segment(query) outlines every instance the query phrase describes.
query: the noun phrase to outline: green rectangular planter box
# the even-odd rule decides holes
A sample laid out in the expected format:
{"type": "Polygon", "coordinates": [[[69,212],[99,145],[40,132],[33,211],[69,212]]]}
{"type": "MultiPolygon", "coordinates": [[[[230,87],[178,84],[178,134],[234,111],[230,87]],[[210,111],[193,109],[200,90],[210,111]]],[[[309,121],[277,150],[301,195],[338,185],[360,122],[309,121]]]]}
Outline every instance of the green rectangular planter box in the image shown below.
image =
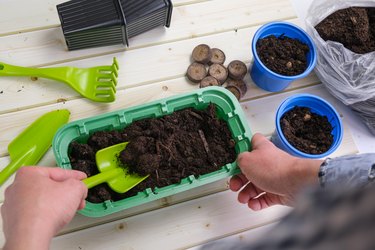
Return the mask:
{"type": "MultiPolygon", "coordinates": [[[[120,130],[128,126],[134,121],[149,118],[156,118],[171,114],[176,111],[188,108],[194,108],[200,110],[205,109],[211,102],[216,106],[217,116],[226,122],[236,143],[235,149],[237,154],[250,150],[251,146],[251,139],[252,135],[243,112],[236,97],[224,88],[220,87],[209,87],[185,94],[179,95],[145,104],[76,121],[67,124],[58,131],[54,138],[52,147],[58,166],[65,169],[72,169],[69,158],[69,144],[73,141],[85,143],[91,134],[97,131],[101,131],[120,130]]],[[[86,202],[86,207],[78,213],[91,217],[100,217],[133,207],[197,187],[229,177],[240,172],[235,162],[233,162],[221,167],[220,170],[197,177],[192,176],[182,179],[180,183],[160,188],[151,189],[147,189],[132,197],[117,201],[106,201],[102,203],[96,203],[86,202]]]]}

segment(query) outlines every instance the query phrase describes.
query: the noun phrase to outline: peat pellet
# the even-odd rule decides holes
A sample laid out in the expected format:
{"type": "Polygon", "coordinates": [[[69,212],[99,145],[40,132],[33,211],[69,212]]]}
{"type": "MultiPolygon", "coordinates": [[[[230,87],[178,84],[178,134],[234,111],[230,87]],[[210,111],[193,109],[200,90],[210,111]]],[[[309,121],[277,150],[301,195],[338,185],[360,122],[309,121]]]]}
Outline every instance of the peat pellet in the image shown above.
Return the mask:
{"type": "Polygon", "coordinates": [[[206,77],[202,80],[200,84],[200,88],[203,88],[211,86],[219,86],[221,85],[217,79],[211,76],[208,76],[206,77]]]}
{"type": "Polygon", "coordinates": [[[240,91],[241,97],[243,97],[246,93],[248,89],[246,84],[244,80],[239,80],[228,78],[227,83],[228,88],[229,86],[233,86],[237,87],[240,91]]]}
{"type": "Polygon", "coordinates": [[[209,63],[211,65],[216,63],[217,64],[224,64],[226,57],[225,53],[221,50],[217,48],[213,48],[212,50],[211,48],[211,55],[212,53],[211,59],[209,63]]]}
{"type": "Polygon", "coordinates": [[[233,79],[237,79],[239,80],[244,78],[247,72],[247,67],[243,62],[238,60],[233,60],[228,66],[229,77],[230,77],[233,79]]]}
{"type": "Polygon", "coordinates": [[[205,65],[204,65],[200,63],[194,62],[188,68],[186,75],[190,81],[191,81],[194,83],[200,83],[207,75],[207,71],[205,65]]]}
{"type": "Polygon", "coordinates": [[[228,72],[227,68],[220,64],[212,64],[209,68],[209,75],[215,78],[222,84],[227,80],[228,76],[228,72]]]}
{"type": "Polygon", "coordinates": [[[199,44],[201,45],[196,46],[193,51],[192,54],[192,58],[194,62],[202,63],[203,64],[207,64],[210,62],[212,55],[211,49],[208,45],[204,44],[199,44]]]}
{"type": "Polygon", "coordinates": [[[242,99],[241,98],[241,90],[237,87],[233,85],[229,86],[227,86],[226,89],[233,93],[237,99],[238,100],[242,99]]]}

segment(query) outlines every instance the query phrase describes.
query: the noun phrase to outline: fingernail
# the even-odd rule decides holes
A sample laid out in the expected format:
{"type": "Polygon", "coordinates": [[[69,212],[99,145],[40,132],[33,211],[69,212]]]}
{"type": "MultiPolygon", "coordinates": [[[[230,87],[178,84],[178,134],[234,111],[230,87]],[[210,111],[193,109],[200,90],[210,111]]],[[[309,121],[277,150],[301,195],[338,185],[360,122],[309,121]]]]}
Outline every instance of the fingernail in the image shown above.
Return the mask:
{"type": "Polygon", "coordinates": [[[248,204],[249,208],[250,208],[254,211],[258,211],[262,209],[261,208],[259,201],[252,199],[254,200],[250,200],[248,204]]]}

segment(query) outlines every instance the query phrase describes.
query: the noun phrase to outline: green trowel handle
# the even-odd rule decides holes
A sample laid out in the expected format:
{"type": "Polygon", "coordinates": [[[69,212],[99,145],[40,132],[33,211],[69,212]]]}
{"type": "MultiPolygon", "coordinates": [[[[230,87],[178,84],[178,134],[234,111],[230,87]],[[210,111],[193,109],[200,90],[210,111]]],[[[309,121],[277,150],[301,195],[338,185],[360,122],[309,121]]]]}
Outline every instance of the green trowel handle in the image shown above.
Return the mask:
{"type": "Polygon", "coordinates": [[[6,166],[0,173],[0,186],[2,186],[7,179],[22,166],[28,165],[28,161],[29,159],[32,154],[31,152],[26,154],[21,157],[18,157],[15,161],[11,161],[11,163],[6,166]]]}
{"type": "Polygon", "coordinates": [[[98,174],[90,177],[83,180],[83,182],[88,188],[89,189],[105,182],[109,181],[114,178],[120,176],[124,175],[124,171],[123,169],[118,167],[119,168],[114,168],[98,174]]]}
{"type": "Polygon", "coordinates": [[[7,64],[0,62],[0,76],[30,76],[46,78],[64,82],[68,76],[71,71],[72,70],[68,67],[64,67],[46,68],[41,68],[23,67],[7,64]]]}

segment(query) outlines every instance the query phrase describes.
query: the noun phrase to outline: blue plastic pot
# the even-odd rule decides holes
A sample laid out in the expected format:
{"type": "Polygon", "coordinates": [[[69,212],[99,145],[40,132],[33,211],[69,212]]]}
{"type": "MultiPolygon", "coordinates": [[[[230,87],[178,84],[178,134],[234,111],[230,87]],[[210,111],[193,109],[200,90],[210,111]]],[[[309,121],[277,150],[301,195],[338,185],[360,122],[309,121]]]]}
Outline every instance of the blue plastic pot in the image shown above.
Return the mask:
{"type": "Polygon", "coordinates": [[[337,112],[334,107],[320,97],[308,94],[298,94],[290,97],[283,101],[279,107],[276,114],[276,128],[270,140],[279,148],[287,152],[292,155],[299,157],[316,159],[323,158],[329,155],[335,151],[342,142],[343,132],[343,128],[341,120],[337,112]],[[333,143],[328,151],[322,154],[318,154],[314,155],[305,153],[297,149],[290,144],[285,137],[283,133],[281,128],[280,121],[283,115],[287,112],[297,106],[310,108],[312,113],[318,114],[327,117],[331,124],[333,128],[332,134],[334,139],[333,143]]]}
{"type": "Polygon", "coordinates": [[[254,62],[250,73],[251,77],[257,86],[267,91],[274,92],[282,91],[284,89],[289,86],[290,83],[295,80],[306,77],[314,68],[316,64],[316,49],[314,44],[312,40],[306,32],[297,26],[293,24],[285,22],[272,22],[262,26],[255,34],[252,41],[252,51],[254,58],[254,62]],[[300,41],[308,45],[310,49],[307,55],[308,66],[306,70],[301,74],[294,76],[287,76],[281,75],[270,70],[263,64],[258,56],[256,48],[257,41],[260,39],[270,36],[270,35],[274,35],[277,37],[284,35],[290,38],[298,39],[300,41]]]}

